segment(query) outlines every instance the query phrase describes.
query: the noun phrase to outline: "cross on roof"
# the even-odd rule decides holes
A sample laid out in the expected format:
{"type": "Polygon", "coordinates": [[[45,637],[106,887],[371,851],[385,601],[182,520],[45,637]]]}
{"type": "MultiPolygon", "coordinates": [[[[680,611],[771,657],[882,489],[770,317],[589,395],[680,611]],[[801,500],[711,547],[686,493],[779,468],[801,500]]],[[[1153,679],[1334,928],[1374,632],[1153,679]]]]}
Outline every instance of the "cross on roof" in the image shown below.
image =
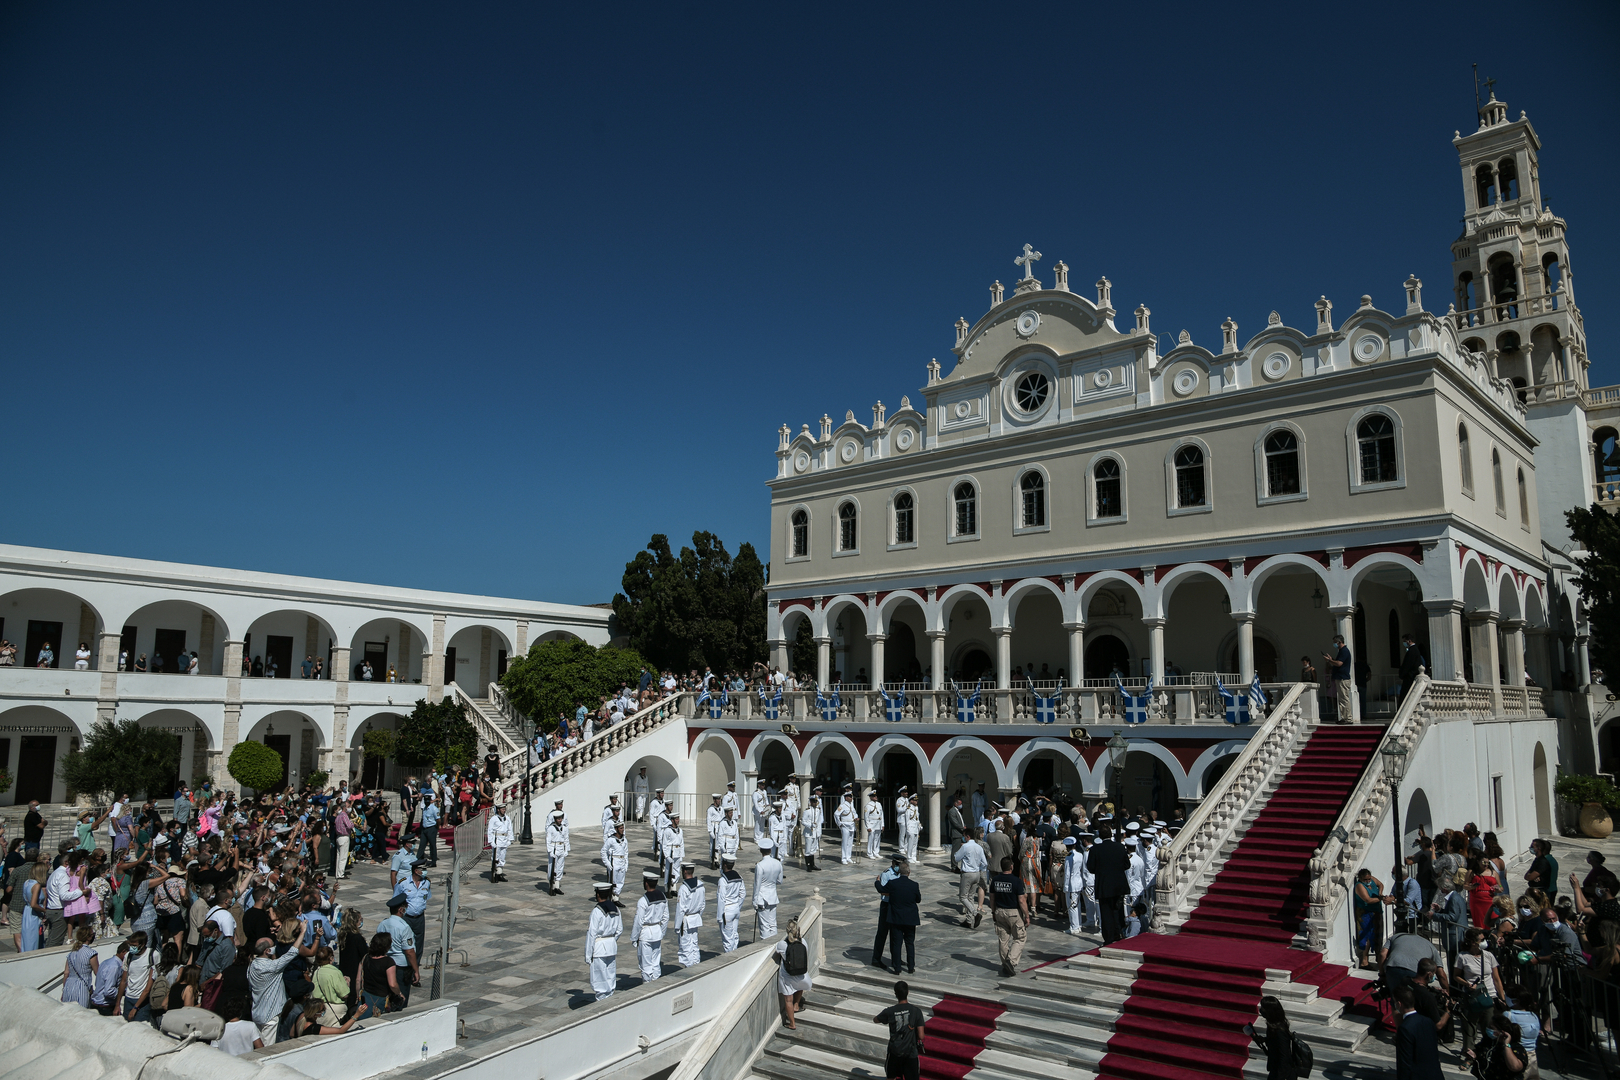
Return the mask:
{"type": "Polygon", "coordinates": [[[1042,253],[1034,251],[1031,244],[1025,243],[1023,247],[1023,255],[1015,258],[1015,264],[1024,267],[1024,280],[1033,279],[1033,268],[1034,262],[1042,258],[1042,253]]]}

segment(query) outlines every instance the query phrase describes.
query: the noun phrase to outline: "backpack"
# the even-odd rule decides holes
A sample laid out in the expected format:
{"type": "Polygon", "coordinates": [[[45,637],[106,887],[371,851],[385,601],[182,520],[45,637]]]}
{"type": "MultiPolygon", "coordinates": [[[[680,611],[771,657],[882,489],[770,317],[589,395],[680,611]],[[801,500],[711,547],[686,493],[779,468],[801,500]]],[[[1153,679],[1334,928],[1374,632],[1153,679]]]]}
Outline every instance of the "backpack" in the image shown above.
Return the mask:
{"type": "Polygon", "coordinates": [[[789,976],[803,976],[808,971],[808,949],[801,940],[787,943],[783,961],[783,969],[789,976]]]}
{"type": "Polygon", "coordinates": [[[1300,1080],[1309,1077],[1314,1067],[1314,1056],[1308,1044],[1303,1041],[1299,1036],[1291,1034],[1291,1051],[1294,1068],[1294,1076],[1300,1080]]]}

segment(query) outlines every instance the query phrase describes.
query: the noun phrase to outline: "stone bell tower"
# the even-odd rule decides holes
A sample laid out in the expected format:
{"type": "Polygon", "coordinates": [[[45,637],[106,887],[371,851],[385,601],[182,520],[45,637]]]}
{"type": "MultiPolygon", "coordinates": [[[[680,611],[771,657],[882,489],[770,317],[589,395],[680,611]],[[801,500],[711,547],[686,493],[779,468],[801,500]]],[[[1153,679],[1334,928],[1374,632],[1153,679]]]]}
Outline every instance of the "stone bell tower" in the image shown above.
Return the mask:
{"type": "Polygon", "coordinates": [[[1465,346],[1486,356],[1495,375],[1512,383],[1525,404],[1530,429],[1540,443],[1534,458],[1543,538],[1559,545],[1568,540],[1564,510],[1590,504],[1594,481],[1590,437],[1582,392],[1588,388],[1589,361],[1582,317],[1575,301],[1565,221],[1554,215],[1543,198],[1539,168],[1540,139],[1524,112],[1509,120],[1509,107],[1492,92],[1478,111],[1478,130],[1454,136],[1464,193],[1463,232],[1452,245],[1457,322],[1465,346]]]}

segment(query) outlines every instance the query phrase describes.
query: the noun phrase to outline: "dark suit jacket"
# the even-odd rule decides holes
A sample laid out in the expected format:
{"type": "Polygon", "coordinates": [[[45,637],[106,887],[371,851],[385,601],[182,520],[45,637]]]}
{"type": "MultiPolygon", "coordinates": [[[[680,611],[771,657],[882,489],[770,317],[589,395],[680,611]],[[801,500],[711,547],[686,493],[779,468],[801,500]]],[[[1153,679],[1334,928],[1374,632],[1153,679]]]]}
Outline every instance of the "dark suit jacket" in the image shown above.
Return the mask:
{"type": "Polygon", "coordinates": [[[1439,1056],[1437,1033],[1434,1022],[1414,1011],[1404,1017],[1398,1027],[1396,1035],[1396,1080],[1443,1080],[1439,1056]]]}
{"type": "Polygon", "coordinates": [[[1088,854],[1086,867],[1095,877],[1095,895],[1100,899],[1115,899],[1129,894],[1127,875],[1130,863],[1128,851],[1114,839],[1097,843],[1088,854]]]}
{"type": "Polygon", "coordinates": [[[905,876],[898,876],[890,881],[881,891],[888,897],[888,909],[887,918],[890,925],[915,926],[920,925],[920,889],[916,882],[905,876]]]}

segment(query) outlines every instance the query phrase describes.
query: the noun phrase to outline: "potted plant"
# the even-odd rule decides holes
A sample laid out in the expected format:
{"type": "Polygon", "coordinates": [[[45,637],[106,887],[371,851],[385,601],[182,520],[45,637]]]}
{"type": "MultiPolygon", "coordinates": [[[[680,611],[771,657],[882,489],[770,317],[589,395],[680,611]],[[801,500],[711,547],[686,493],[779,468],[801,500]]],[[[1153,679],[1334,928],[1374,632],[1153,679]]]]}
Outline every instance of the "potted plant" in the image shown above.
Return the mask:
{"type": "Polygon", "coordinates": [[[1559,798],[1580,807],[1577,824],[1585,836],[1601,839],[1608,836],[1614,829],[1611,811],[1620,810],[1620,790],[1606,777],[1587,774],[1566,774],[1558,779],[1554,789],[1559,798]]]}

